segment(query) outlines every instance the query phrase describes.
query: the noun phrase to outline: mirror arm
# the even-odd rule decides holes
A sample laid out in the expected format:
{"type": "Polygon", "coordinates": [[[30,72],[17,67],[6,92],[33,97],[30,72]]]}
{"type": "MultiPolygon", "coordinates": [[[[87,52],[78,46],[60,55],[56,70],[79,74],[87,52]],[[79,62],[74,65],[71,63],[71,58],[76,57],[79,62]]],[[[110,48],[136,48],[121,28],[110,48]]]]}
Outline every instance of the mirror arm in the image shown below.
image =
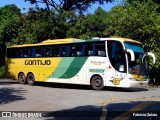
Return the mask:
{"type": "Polygon", "coordinates": [[[126,52],[130,53],[131,57],[131,61],[135,61],[135,56],[134,52],[130,49],[126,49],[126,52]]]}

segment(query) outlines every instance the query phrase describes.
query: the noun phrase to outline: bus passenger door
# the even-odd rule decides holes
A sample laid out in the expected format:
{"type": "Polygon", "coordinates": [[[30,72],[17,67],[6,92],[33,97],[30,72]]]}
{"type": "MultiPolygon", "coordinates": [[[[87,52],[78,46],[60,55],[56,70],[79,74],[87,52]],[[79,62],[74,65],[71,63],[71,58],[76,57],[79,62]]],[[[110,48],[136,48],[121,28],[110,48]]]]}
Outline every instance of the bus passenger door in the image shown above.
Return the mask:
{"type": "Polygon", "coordinates": [[[118,41],[107,41],[107,46],[108,56],[111,66],[109,70],[108,68],[108,74],[107,74],[109,77],[109,81],[111,82],[107,83],[111,86],[125,87],[127,83],[127,81],[123,79],[126,77],[127,71],[126,59],[126,55],[123,48],[122,43],[118,41]]]}
{"type": "Polygon", "coordinates": [[[124,78],[126,77],[127,73],[127,69],[126,58],[126,54],[124,52],[121,52],[117,53],[117,54],[115,58],[115,77],[113,81],[114,86],[115,85],[118,85],[120,87],[125,87],[127,82],[124,78]]]}

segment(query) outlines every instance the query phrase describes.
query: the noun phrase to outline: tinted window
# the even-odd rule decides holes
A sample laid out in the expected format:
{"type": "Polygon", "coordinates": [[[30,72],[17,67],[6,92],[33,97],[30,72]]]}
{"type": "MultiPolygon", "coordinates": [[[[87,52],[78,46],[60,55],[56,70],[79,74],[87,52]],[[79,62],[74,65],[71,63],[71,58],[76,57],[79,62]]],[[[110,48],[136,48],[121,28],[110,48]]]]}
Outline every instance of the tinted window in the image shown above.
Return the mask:
{"type": "Polygon", "coordinates": [[[108,56],[110,61],[112,65],[117,71],[125,72],[126,70],[126,59],[122,44],[120,42],[116,41],[108,41],[107,44],[108,56]],[[123,71],[122,70],[123,67],[123,71]]]}
{"type": "Polygon", "coordinates": [[[106,56],[105,49],[105,41],[101,42],[94,42],[76,43],[71,44],[53,45],[49,45],[38,47],[31,47],[13,48],[8,48],[7,52],[7,56],[10,57],[15,58],[19,58],[42,57],[75,57],[92,56],[100,56],[102,57],[106,56]]]}
{"type": "Polygon", "coordinates": [[[87,53],[84,55],[89,56],[102,56],[102,57],[106,56],[105,49],[105,42],[90,42],[92,43],[87,43],[86,45],[86,49],[85,53],[87,53]]]}

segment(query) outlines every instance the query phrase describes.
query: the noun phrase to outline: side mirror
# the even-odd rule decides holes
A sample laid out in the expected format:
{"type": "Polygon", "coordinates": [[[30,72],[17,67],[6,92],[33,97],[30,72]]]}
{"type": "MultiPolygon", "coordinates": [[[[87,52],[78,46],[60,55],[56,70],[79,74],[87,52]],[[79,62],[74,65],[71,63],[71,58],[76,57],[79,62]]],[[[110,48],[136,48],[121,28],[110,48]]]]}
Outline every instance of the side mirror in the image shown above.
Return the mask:
{"type": "Polygon", "coordinates": [[[154,54],[150,52],[147,52],[147,55],[151,56],[153,59],[153,66],[156,62],[156,58],[154,54]]]}
{"type": "Polygon", "coordinates": [[[144,58],[148,56],[151,56],[153,59],[153,66],[156,62],[156,58],[154,54],[150,52],[147,52],[147,53],[143,55],[142,60],[142,62],[144,62],[144,58]]]}

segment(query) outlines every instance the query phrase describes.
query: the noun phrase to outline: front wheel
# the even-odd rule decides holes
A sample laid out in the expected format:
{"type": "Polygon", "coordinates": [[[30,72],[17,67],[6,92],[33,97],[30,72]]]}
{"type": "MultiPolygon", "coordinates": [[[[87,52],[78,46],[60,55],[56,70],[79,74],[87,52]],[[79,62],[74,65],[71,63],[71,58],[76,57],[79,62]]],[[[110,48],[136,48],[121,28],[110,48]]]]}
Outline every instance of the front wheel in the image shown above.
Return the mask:
{"type": "Polygon", "coordinates": [[[94,90],[102,90],[104,87],[103,79],[99,76],[94,76],[91,81],[91,85],[94,90]]]}
{"type": "Polygon", "coordinates": [[[29,85],[34,85],[35,83],[35,78],[33,73],[29,73],[27,76],[27,81],[29,85]]]}

